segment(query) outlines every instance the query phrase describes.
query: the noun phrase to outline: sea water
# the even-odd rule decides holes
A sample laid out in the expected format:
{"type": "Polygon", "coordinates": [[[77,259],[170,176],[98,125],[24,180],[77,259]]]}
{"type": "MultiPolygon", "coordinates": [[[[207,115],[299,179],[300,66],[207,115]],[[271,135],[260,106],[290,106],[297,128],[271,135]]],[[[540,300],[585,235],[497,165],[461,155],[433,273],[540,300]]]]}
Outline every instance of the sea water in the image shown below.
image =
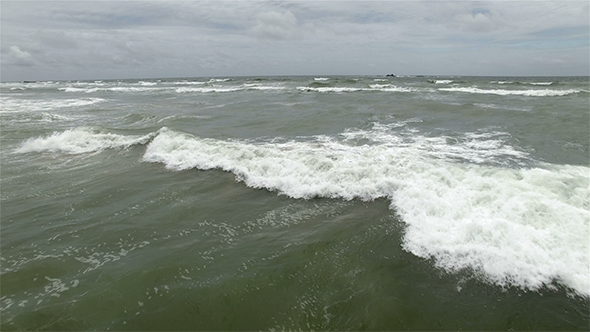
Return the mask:
{"type": "Polygon", "coordinates": [[[243,77],[2,83],[0,100],[1,132],[1,271],[0,305],[3,330],[576,330],[589,329],[590,267],[590,135],[590,86],[588,77],[362,77],[243,77]]]}

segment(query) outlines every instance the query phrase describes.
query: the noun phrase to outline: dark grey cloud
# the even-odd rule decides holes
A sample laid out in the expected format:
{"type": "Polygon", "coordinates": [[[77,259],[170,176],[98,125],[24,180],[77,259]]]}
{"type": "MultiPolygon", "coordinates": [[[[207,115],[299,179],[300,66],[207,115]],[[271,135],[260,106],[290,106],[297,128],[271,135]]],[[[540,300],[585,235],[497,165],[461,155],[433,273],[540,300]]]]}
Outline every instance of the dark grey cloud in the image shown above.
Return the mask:
{"type": "Polygon", "coordinates": [[[118,78],[130,77],[331,74],[382,74],[386,73],[450,75],[589,75],[589,16],[588,1],[556,1],[449,2],[429,1],[268,1],[264,2],[234,1],[34,1],[2,1],[1,80],[118,78]]]}

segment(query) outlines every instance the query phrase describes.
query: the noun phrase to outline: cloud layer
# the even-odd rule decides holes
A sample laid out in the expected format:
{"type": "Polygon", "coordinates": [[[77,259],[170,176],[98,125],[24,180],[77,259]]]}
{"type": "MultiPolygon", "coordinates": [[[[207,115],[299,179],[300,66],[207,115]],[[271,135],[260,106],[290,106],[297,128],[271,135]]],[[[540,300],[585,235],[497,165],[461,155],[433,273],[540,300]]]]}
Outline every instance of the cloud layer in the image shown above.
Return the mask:
{"type": "Polygon", "coordinates": [[[268,2],[220,1],[211,2],[137,1],[78,1],[46,2],[10,1],[2,3],[1,80],[85,79],[154,77],[254,75],[378,75],[387,73],[437,75],[589,75],[589,6],[587,1],[563,1],[535,2],[506,1],[502,2],[340,1],[299,2],[295,1],[268,2]]]}

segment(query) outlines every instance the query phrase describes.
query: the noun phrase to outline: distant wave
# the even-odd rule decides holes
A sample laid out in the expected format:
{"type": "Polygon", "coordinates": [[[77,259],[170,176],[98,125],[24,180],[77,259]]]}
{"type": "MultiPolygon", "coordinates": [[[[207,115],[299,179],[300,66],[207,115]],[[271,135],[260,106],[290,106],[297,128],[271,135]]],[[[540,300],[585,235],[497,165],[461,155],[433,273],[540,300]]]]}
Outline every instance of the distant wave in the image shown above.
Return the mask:
{"type": "Polygon", "coordinates": [[[528,85],[547,86],[552,85],[555,83],[553,82],[530,82],[512,81],[492,81],[489,83],[494,84],[511,84],[528,85]]]}
{"type": "Polygon", "coordinates": [[[213,93],[211,92],[224,93],[242,91],[253,90],[264,91],[283,90],[286,88],[279,86],[265,86],[257,84],[247,84],[239,86],[213,87],[185,87],[175,88],[174,92],[181,93],[188,93],[192,92],[199,93],[213,93]]]}
{"type": "Polygon", "coordinates": [[[34,100],[21,100],[8,97],[0,98],[0,114],[4,113],[21,112],[29,112],[48,111],[56,109],[87,106],[103,102],[105,101],[105,99],[99,98],[89,98],[67,99],[56,99],[34,100]]]}
{"type": "Polygon", "coordinates": [[[582,90],[569,89],[565,90],[552,90],[548,89],[540,90],[516,90],[494,89],[483,89],[471,87],[454,87],[452,88],[438,88],[439,91],[455,92],[459,92],[479,94],[492,94],[505,96],[508,95],[517,95],[533,97],[541,97],[564,96],[574,94],[582,92],[582,90]]]}
{"type": "Polygon", "coordinates": [[[115,87],[91,87],[87,88],[75,87],[69,87],[59,88],[58,90],[66,92],[78,92],[93,93],[101,91],[104,92],[118,92],[122,93],[137,92],[146,92],[163,91],[171,89],[164,87],[142,86],[139,87],[135,86],[117,86],[115,87]]]}
{"type": "Polygon", "coordinates": [[[439,84],[449,84],[455,82],[452,80],[429,80],[430,83],[439,84]]]}
{"type": "Polygon", "coordinates": [[[383,85],[377,84],[373,84],[368,87],[370,88],[356,87],[297,87],[297,90],[308,92],[331,93],[344,93],[348,92],[369,91],[397,92],[414,92],[418,90],[414,88],[399,87],[392,85],[387,84],[383,85]]]}
{"type": "Polygon", "coordinates": [[[69,154],[76,154],[100,152],[106,149],[115,149],[128,148],[134,145],[141,144],[145,144],[158,133],[153,133],[142,136],[130,136],[107,133],[91,128],[78,128],[60,132],[56,132],[49,136],[30,139],[23,142],[20,147],[15,150],[16,153],[43,152],[57,152],[69,154]]]}
{"type": "Polygon", "coordinates": [[[207,82],[195,81],[176,81],[178,82],[173,82],[173,84],[178,85],[200,85],[207,84],[207,82]]]}

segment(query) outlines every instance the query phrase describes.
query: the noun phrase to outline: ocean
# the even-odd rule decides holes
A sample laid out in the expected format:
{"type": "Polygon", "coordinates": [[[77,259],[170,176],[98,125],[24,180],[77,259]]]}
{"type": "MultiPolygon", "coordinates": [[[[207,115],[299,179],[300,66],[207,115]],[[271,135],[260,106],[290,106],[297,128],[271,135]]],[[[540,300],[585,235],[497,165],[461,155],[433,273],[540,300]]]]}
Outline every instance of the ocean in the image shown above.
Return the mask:
{"type": "Polygon", "coordinates": [[[1,267],[0,308],[2,330],[586,330],[590,325],[590,133],[590,83],[588,77],[473,77],[287,76],[20,82],[0,83],[1,175],[1,267]]]}

